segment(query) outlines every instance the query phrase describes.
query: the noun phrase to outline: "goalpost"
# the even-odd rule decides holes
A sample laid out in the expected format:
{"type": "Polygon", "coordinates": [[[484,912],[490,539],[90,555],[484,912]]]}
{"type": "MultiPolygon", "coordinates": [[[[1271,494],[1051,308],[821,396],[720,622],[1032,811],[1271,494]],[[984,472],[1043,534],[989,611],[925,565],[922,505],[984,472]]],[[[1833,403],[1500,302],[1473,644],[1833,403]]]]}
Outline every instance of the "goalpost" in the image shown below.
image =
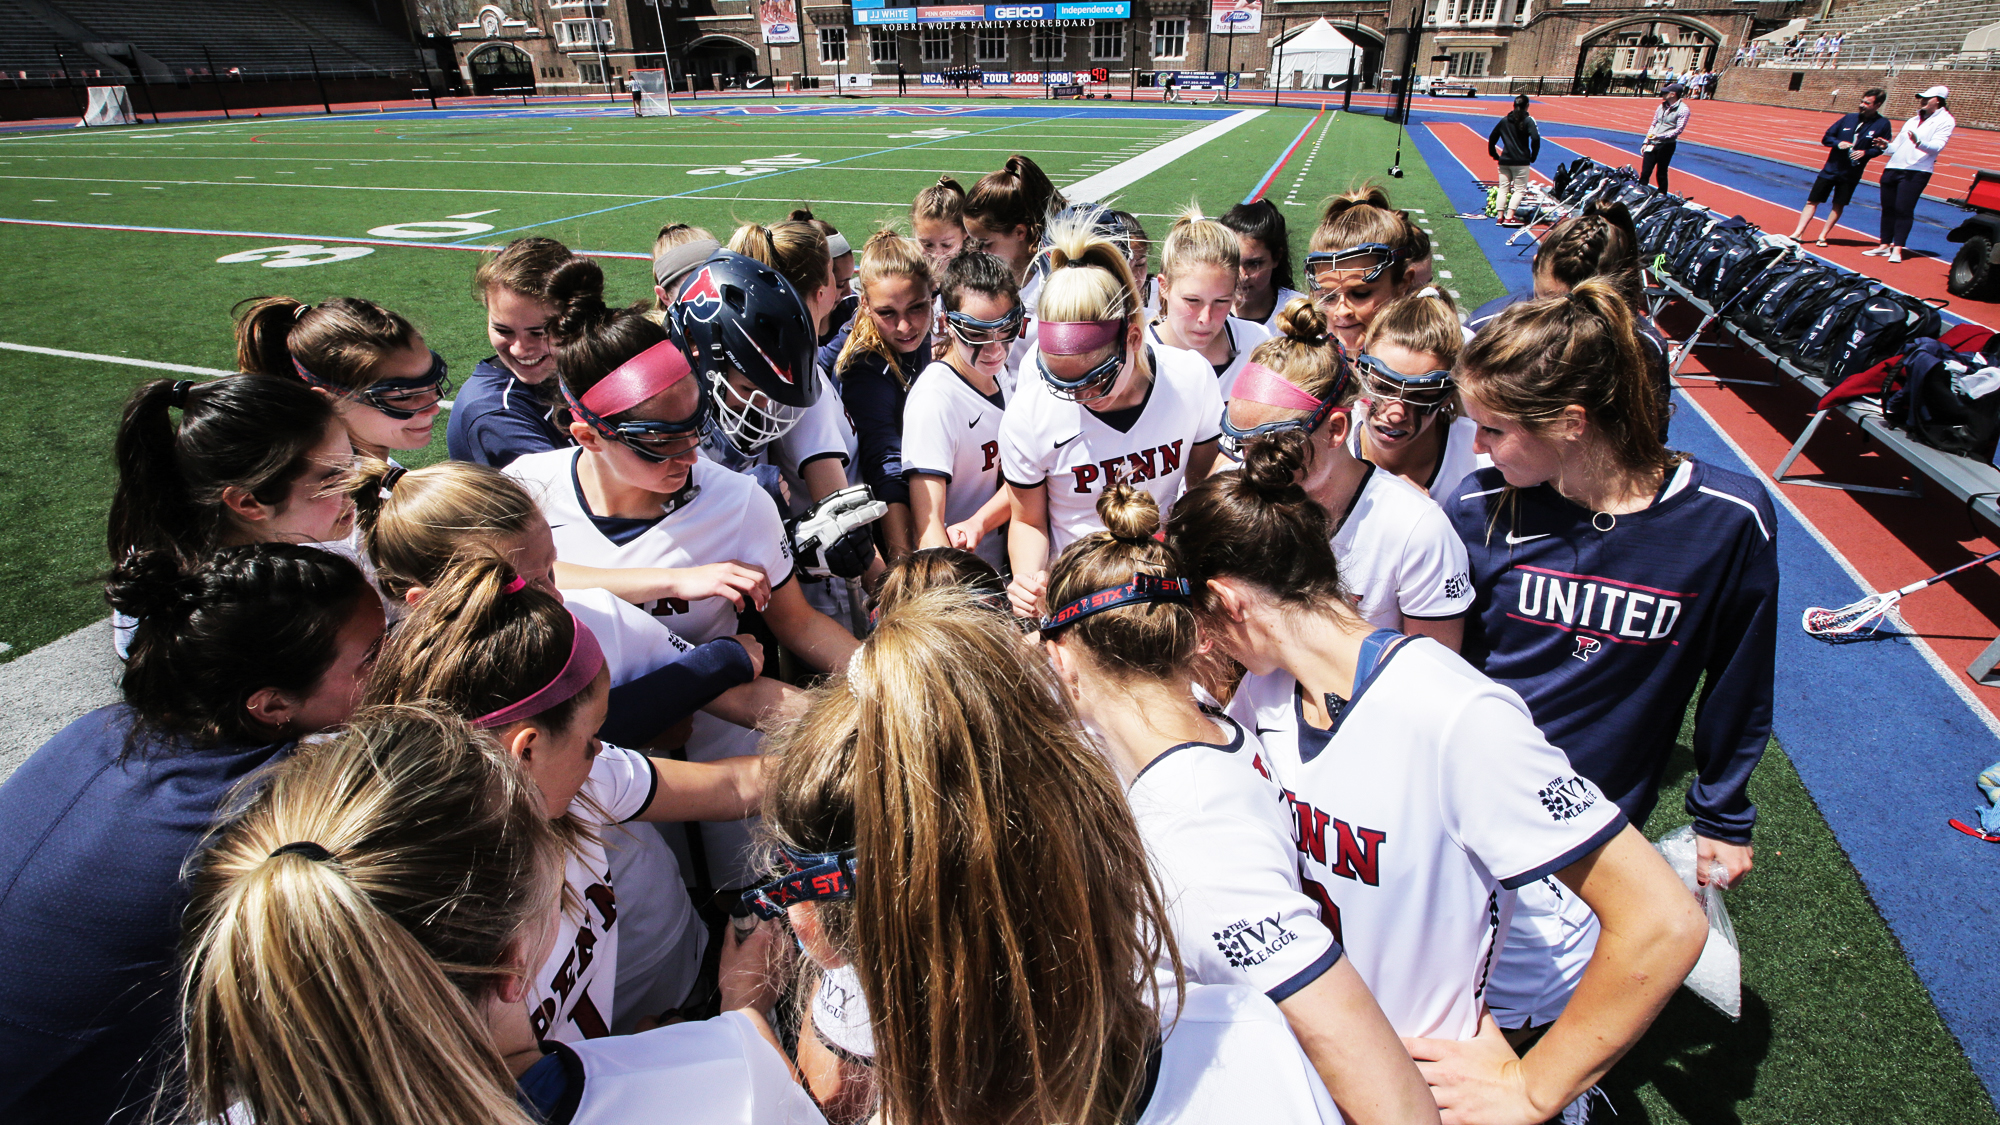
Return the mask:
{"type": "Polygon", "coordinates": [[[88,86],[88,103],[85,117],[80,124],[86,126],[137,124],[138,120],[133,112],[126,86],[88,86]]]}
{"type": "Polygon", "coordinates": [[[634,116],[673,116],[670,91],[666,71],[660,68],[640,69],[635,68],[628,71],[628,80],[633,99],[634,116]]]}

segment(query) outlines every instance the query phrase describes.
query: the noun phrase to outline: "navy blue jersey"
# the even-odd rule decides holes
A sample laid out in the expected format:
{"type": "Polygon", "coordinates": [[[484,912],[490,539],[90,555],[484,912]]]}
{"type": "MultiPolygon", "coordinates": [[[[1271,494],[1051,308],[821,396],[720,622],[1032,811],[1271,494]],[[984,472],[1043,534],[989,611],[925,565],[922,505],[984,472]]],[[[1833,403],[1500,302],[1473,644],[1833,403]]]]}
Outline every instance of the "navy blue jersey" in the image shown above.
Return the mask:
{"type": "Polygon", "coordinates": [[[871,352],[857,352],[840,375],[841,397],[857,434],[860,478],[871,487],[876,498],[886,503],[910,503],[901,448],[904,410],[910,388],[933,351],[928,335],[916,350],[900,358],[897,371],[892,373],[886,360],[871,352]]]}
{"type": "Polygon", "coordinates": [[[133,714],[122,703],[85,714],[42,745],[0,788],[0,943],[7,970],[0,974],[0,1119],[10,1123],[139,1121],[174,1053],[178,943],[189,890],[180,877],[230,788],[251,772],[289,753],[294,744],[193,748],[168,739],[143,739],[127,753],[133,714]]]}
{"type": "Polygon", "coordinates": [[[567,436],[552,420],[549,407],[534,387],[520,381],[493,356],[480,362],[455,398],[446,430],[448,456],[452,459],[502,468],[521,456],[570,445],[567,436]]]}
{"type": "Polygon", "coordinates": [[[1830,150],[1828,158],[1821,171],[1827,176],[1860,178],[1868,161],[1880,153],[1871,144],[1877,136],[1886,142],[1894,137],[1894,128],[1888,119],[1879,114],[1864,122],[1858,112],[1845,115],[1827,129],[1821,143],[1830,150]],[[1844,150],[1837,147],[1842,142],[1848,142],[1852,147],[1844,150]]]}
{"type": "Polygon", "coordinates": [[[1692,742],[1698,772],[1686,803],[1700,835],[1748,844],[1756,813],[1745,788],[1771,731],[1778,585],[1774,509],[1764,490],[1748,477],[1689,460],[1670,474],[1656,503],[1644,511],[1619,516],[1609,532],[1595,529],[1592,514],[1546,486],[1510,491],[1497,469],[1482,469],[1467,477],[1445,509],[1467,546],[1475,595],[1462,650],[1467,660],[1521,695],[1548,739],[1566,752],[1575,768],[1614,798],[1634,824],[1643,824],[1656,800],[1661,776],[1697,687],[1702,690],[1692,742]]]}

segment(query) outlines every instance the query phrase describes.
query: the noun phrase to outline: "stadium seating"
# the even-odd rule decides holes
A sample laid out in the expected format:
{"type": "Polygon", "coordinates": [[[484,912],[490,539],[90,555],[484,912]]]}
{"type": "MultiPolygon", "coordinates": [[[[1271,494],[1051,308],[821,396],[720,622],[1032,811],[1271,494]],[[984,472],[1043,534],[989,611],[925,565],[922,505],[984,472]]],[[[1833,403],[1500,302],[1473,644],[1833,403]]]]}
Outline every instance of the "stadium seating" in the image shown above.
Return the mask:
{"type": "Polygon", "coordinates": [[[1805,35],[1816,39],[1819,34],[1846,35],[1838,58],[1843,65],[1866,65],[1872,56],[1880,66],[1892,58],[1920,61],[1944,57],[1960,50],[1968,33],[2000,20],[2000,0],[1865,0],[1833,12],[1825,21],[1807,25],[1805,35]]]}
{"type": "MultiPolygon", "coordinates": [[[[211,56],[217,71],[238,68],[248,78],[310,73],[315,59],[322,73],[330,76],[374,72],[406,72],[420,65],[414,45],[375,23],[367,9],[343,0],[299,0],[280,6],[248,0],[150,0],[142,5],[116,0],[58,0],[50,5],[88,31],[92,42],[126,43],[164,64],[175,77],[206,73],[211,56]]],[[[57,48],[70,57],[72,67],[91,64],[71,37],[58,32],[14,0],[0,0],[0,23],[9,33],[0,39],[0,72],[38,76],[55,71],[57,48]]]]}

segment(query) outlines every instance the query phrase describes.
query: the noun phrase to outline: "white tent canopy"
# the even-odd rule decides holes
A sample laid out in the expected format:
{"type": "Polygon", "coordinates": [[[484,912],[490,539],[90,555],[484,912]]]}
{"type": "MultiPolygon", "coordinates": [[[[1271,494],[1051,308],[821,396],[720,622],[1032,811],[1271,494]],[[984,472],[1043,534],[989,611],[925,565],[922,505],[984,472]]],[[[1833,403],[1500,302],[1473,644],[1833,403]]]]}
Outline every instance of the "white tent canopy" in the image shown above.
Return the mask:
{"type": "Polygon", "coordinates": [[[1273,46],[1272,67],[1282,76],[1282,84],[1291,86],[1294,73],[1304,75],[1303,84],[1308,87],[1321,87],[1327,77],[1344,78],[1349,72],[1351,59],[1354,73],[1360,77],[1362,48],[1333,27],[1327,19],[1321,18],[1303,30],[1284,39],[1273,46]]]}

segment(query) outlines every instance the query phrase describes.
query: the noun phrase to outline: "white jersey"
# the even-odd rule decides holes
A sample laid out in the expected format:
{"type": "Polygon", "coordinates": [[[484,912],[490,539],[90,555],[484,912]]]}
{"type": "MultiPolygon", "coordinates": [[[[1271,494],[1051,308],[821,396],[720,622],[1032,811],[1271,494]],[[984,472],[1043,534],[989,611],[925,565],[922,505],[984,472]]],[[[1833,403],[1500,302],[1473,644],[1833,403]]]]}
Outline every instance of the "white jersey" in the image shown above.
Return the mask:
{"type": "Polygon", "coordinates": [[[1279,335],[1278,318],[1290,301],[1307,295],[1299,291],[1281,286],[1277,290],[1271,313],[1260,322],[1271,336],[1279,335]]]}
{"type": "Polygon", "coordinates": [[[1461,617],[1469,611],[1474,598],[1465,546],[1441,508],[1419,489],[1392,473],[1374,466],[1341,519],[1331,544],[1349,600],[1364,619],[1378,628],[1402,629],[1402,617],[1437,620],[1461,617]]]}
{"type": "MultiPolygon", "coordinates": [[[[1266,328],[1258,323],[1231,316],[1226,318],[1223,330],[1230,341],[1230,360],[1218,371],[1201,353],[1182,348],[1215,372],[1222,398],[1226,400],[1231,396],[1234,384],[1242,369],[1248,364],[1251,351],[1272,333],[1266,328]]],[[[1162,340],[1159,324],[1148,325],[1148,338],[1157,348],[1173,347],[1162,340]]]]}
{"type": "Polygon", "coordinates": [[[1084,406],[1057,398],[1040,377],[1024,379],[1009,403],[1000,431],[1002,477],[1016,487],[1031,488],[1046,482],[1051,560],[1075,539],[1102,528],[1094,505],[1110,482],[1106,474],[1117,475],[1152,494],[1164,520],[1182,490],[1187,461],[1197,446],[1218,440],[1222,400],[1211,365],[1197,356],[1178,349],[1151,347],[1154,375],[1140,406],[1112,420],[1084,406]],[[1130,421],[1124,430],[1112,421],[1130,421]]]}
{"type": "MultiPolygon", "coordinates": [[[[774,590],[792,577],[791,548],[775,503],[752,479],[707,460],[696,460],[690,472],[691,495],[663,518],[624,544],[616,543],[593,523],[576,476],[576,462],[585,452],[578,447],[525,455],[503,470],[521,482],[539,503],[553,533],[560,561],[600,568],[643,567],[685,568],[730,561],[763,568],[774,590]]],[[[738,632],[735,608],[727,598],[714,597],[691,602],[662,598],[642,606],[694,645],[738,632]]]]}
{"type": "MultiPolygon", "coordinates": [[[[569,849],[565,869],[565,890],[556,943],[533,979],[527,1007],[537,1039],[571,1041],[608,1035],[614,1007],[620,909],[611,881],[604,847],[597,839],[585,838],[569,849]]],[[[599,839],[644,812],[654,799],[657,776],[649,759],[636,751],[604,744],[568,813],[599,839]]]]}
{"type": "MultiPolygon", "coordinates": [[[[970,519],[998,492],[1001,483],[999,430],[1005,407],[1004,391],[989,397],[978,391],[948,363],[939,361],[930,363],[911,386],[904,408],[902,457],[906,472],[920,472],[945,479],[947,495],[942,519],[947,527],[970,519]]],[[[1004,528],[986,534],[975,552],[998,569],[1004,566],[1006,556],[1004,528]]]]}
{"type": "MultiPolygon", "coordinates": [[[[623,544],[612,541],[591,519],[575,474],[580,447],[525,455],[503,470],[523,483],[550,523],[560,560],[593,567],[692,567],[733,560],[763,569],[774,590],[793,577],[790,541],[774,501],[752,478],[707,460],[697,460],[691,468],[689,492],[673,511],[623,544]]],[[[703,833],[710,871],[697,874],[683,853],[689,880],[724,887],[744,885],[754,870],[750,847],[754,818],[706,826],[703,833]]],[[[684,639],[697,644],[739,632],[736,609],[726,598],[714,597],[689,602],[662,598],[642,606],[684,639]]],[[[686,751],[690,760],[710,761],[760,752],[760,734],[703,712],[695,714],[686,751]]]]}
{"type": "Polygon", "coordinates": [[[1551,875],[1522,886],[1512,918],[1486,992],[1486,1001],[1500,1027],[1510,1030],[1547,1025],[1560,1017],[1587,967],[1601,932],[1597,917],[1580,897],[1551,875]]]}
{"type": "Polygon", "coordinates": [[[551,1117],[548,1125],[689,1125],[726,1122],[744,1125],[824,1125],[824,1118],[792,1074],[782,1054],[762,1036],[744,1013],[728,1011],[713,1019],[675,1024],[636,1034],[563,1045],[556,1049],[570,1053],[570,1092],[575,1096],[573,1113],[551,1117]]]}
{"type": "Polygon", "coordinates": [[[1171,1004],[1162,1005],[1162,1042],[1157,1079],[1139,1111],[1137,1125],[1211,1125],[1218,1122],[1256,1122],[1260,1125],[1336,1125],[1343,1119],[1277,1005],[1251,988],[1192,984],[1185,991],[1177,1014],[1171,1004]]]}
{"type": "Polygon", "coordinates": [[[1542,736],[1517,693],[1494,683],[1433,639],[1415,637],[1389,651],[1362,677],[1330,733],[1306,726],[1298,682],[1284,671],[1246,677],[1229,707],[1229,714],[1252,727],[1269,754],[1264,764],[1292,802],[1294,838],[1307,894],[1320,900],[1324,917],[1399,1035],[1467,1039],[1477,1032],[1485,984],[1515,902],[1514,890],[1570,865],[1610,840],[1626,823],[1623,813],[1542,736]]]}
{"type": "Polygon", "coordinates": [[[875,1047],[868,1007],[855,971],[850,964],[823,970],[812,1000],[811,1011],[814,1031],[821,1042],[837,1054],[856,1060],[873,1060],[875,1047]]]}
{"type": "MultiPolygon", "coordinates": [[[[1474,439],[1477,427],[1469,418],[1461,417],[1453,421],[1446,433],[1444,452],[1426,489],[1433,500],[1441,506],[1453,498],[1456,486],[1475,470],[1492,466],[1491,458],[1474,450],[1474,439]]],[[[1367,400],[1360,400],[1353,408],[1354,424],[1351,431],[1350,448],[1357,457],[1366,457],[1359,438],[1368,417],[1367,400]]]]}
{"type": "Polygon", "coordinates": [[[558,591],[566,608],[591,631],[602,648],[612,687],[622,686],[670,663],[695,647],[663,624],[661,620],[601,588],[558,591]]]}
{"type": "MultiPolygon", "coordinates": [[[[1132,782],[1127,795],[1154,873],[1165,895],[1186,979],[1189,983],[1245,986],[1280,1002],[1316,980],[1337,962],[1342,951],[1319,917],[1319,906],[1302,893],[1290,826],[1290,807],[1274,784],[1251,765],[1263,748],[1241,725],[1225,717],[1216,720],[1220,737],[1215,743],[1189,742],[1170,748],[1144,768],[1132,782]]],[[[1155,976],[1164,994],[1172,994],[1172,967],[1166,963],[1155,976]]]]}

